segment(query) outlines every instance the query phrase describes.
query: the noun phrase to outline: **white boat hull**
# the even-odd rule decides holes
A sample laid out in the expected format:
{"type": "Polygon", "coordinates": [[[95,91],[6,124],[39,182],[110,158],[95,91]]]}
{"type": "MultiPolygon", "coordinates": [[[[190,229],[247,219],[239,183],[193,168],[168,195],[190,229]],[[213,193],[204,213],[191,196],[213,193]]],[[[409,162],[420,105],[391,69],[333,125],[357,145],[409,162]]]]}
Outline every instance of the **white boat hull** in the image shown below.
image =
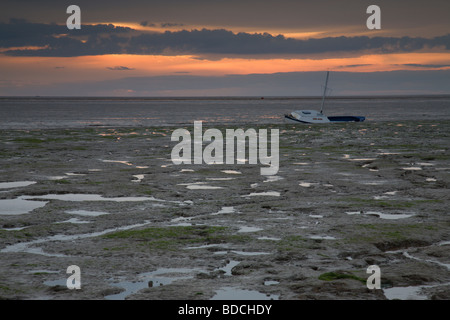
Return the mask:
{"type": "Polygon", "coordinates": [[[323,95],[322,100],[321,111],[311,110],[298,110],[294,111],[289,114],[285,114],[284,118],[286,123],[304,123],[308,124],[321,123],[329,123],[352,122],[361,122],[365,120],[365,117],[361,116],[332,116],[328,117],[323,114],[323,110],[327,88],[329,74],[329,70],[327,73],[323,95]]]}
{"type": "Polygon", "coordinates": [[[365,119],[365,117],[359,116],[339,116],[327,117],[322,114],[319,116],[314,116],[310,117],[306,116],[298,116],[299,112],[299,111],[289,114],[285,114],[284,119],[285,123],[296,124],[303,123],[303,124],[326,123],[331,123],[354,122],[363,122],[365,119]]]}
{"type": "Polygon", "coordinates": [[[319,112],[314,110],[299,110],[285,115],[285,121],[288,123],[329,123],[330,121],[327,116],[326,116],[319,112]]]}

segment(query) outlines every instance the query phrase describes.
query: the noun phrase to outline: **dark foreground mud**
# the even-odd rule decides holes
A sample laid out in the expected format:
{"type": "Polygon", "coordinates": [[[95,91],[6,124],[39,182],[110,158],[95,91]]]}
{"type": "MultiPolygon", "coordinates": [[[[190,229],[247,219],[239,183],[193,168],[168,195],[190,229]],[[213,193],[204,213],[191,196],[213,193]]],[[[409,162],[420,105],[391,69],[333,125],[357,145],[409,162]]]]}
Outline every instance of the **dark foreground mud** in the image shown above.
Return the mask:
{"type": "Polygon", "coordinates": [[[57,130],[10,130],[0,132],[0,297],[12,299],[348,299],[450,299],[450,273],[449,164],[450,122],[407,121],[306,126],[274,125],[263,128],[280,130],[280,168],[276,176],[261,176],[259,164],[211,165],[173,165],[170,155],[175,143],[169,139],[174,128],[94,128],[57,130]],[[81,268],[81,290],[68,290],[66,268],[75,264],[81,268]],[[368,289],[366,283],[370,264],[381,268],[381,290],[368,289]]]}

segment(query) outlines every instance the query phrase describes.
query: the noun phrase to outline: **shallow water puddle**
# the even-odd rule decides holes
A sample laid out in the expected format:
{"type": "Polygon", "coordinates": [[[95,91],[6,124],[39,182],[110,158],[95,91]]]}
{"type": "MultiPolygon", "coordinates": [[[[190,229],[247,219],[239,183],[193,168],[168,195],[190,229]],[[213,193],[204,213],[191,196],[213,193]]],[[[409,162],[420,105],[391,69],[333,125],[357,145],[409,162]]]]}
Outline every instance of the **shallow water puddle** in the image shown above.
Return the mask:
{"type": "Polygon", "coordinates": [[[67,172],[69,173],[64,173],[68,176],[84,176],[87,174],[81,173],[75,173],[67,172]]]}
{"type": "Polygon", "coordinates": [[[159,199],[152,197],[113,197],[109,198],[98,194],[74,194],[71,193],[67,194],[51,194],[36,196],[21,196],[25,199],[46,199],[51,200],[72,201],[76,202],[85,201],[102,201],[125,202],[134,202],[147,201],[168,202],[172,203],[185,204],[185,203],[178,201],[172,201],[159,199]]]}
{"type": "Polygon", "coordinates": [[[225,287],[216,291],[216,294],[210,300],[278,300],[279,295],[271,295],[262,293],[258,291],[252,290],[246,290],[230,287],[225,287]]]}
{"type": "Polygon", "coordinates": [[[241,251],[233,250],[230,252],[238,255],[251,256],[265,255],[269,255],[272,253],[266,252],[257,252],[241,251]]]}
{"type": "Polygon", "coordinates": [[[0,200],[0,215],[15,215],[26,214],[31,212],[36,209],[43,207],[49,202],[47,201],[33,201],[29,200],[22,196],[15,199],[8,199],[0,200]]]}
{"type": "Polygon", "coordinates": [[[227,181],[237,179],[232,177],[231,177],[228,177],[224,178],[206,178],[206,180],[215,181],[227,181]]]}
{"type": "Polygon", "coordinates": [[[171,226],[192,226],[192,223],[188,222],[184,222],[186,221],[190,221],[193,217],[179,217],[171,220],[170,223],[176,223],[171,226]]]}
{"type": "Polygon", "coordinates": [[[150,167],[148,166],[138,166],[131,163],[127,161],[119,160],[106,160],[98,159],[101,161],[107,163],[116,163],[123,164],[129,166],[133,166],[138,169],[146,169],[150,167]]]}
{"type": "Polygon", "coordinates": [[[139,174],[137,175],[133,175],[134,178],[136,178],[131,181],[133,182],[137,182],[137,183],[141,182],[144,178],[144,175],[143,174],[139,174]]]}
{"type": "Polygon", "coordinates": [[[389,181],[383,180],[379,180],[381,181],[360,181],[358,182],[364,185],[382,185],[387,183],[389,181]]]}
{"type": "Polygon", "coordinates": [[[211,213],[211,215],[215,215],[226,214],[234,213],[237,211],[233,208],[235,207],[229,206],[231,207],[222,207],[219,211],[215,213],[211,213]]]}
{"type": "Polygon", "coordinates": [[[450,264],[443,263],[439,261],[427,259],[423,259],[415,257],[408,253],[409,252],[403,251],[405,252],[402,252],[404,256],[410,259],[411,259],[424,262],[436,264],[446,268],[450,271],[450,264]]]}
{"type": "Polygon", "coordinates": [[[273,182],[278,181],[284,179],[284,178],[280,176],[276,176],[277,175],[273,176],[268,176],[265,181],[262,182],[273,182]]]}
{"type": "Polygon", "coordinates": [[[234,208],[235,207],[222,207],[222,209],[217,212],[209,214],[203,214],[191,217],[180,217],[174,218],[170,220],[170,223],[177,223],[171,226],[191,226],[192,224],[191,222],[187,222],[187,221],[191,221],[193,219],[204,218],[211,215],[217,215],[234,213],[236,212],[234,208]]]}
{"type": "Polygon", "coordinates": [[[112,285],[118,287],[126,289],[122,292],[114,295],[105,296],[105,299],[110,300],[123,300],[128,296],[137,292],[145,288],[161,286],[168,285],[177,280],[190,279],[196,275],[193,273],[201,272],[201,269],[177,268],[160,268],[155,271],[142,274],[138,276],[138,281],[125,281],[117,283],[113,283],[112,285]]]}
{"type": "Polygon", "coordinates": [[[421,292],[425,288],[430,288],[434,286],[410,286],[408,287],[396,287],[384,289],[383,288],[383,292],[387,299],[390,300],[396,299],[403,300],[424,300],[428,299],[427,295],[421,292]]]}
{"type": "Polygon", "coordinates": [[[234,170],[221,170],[221,172],[228,174],[242,174],[241,172],[234,170]]]}
{"type": "Polygon", "coordinates": [[[65,287],[67,286],[67,279],[59,279],[57,280],[53,280],[45,281],[44,284],[45,285],[52,287],[56,286],[60,286],[65,287]]]}
{"type": "Polygon", "coordinates": [[[386,219],[391,220],[401,219],[408,218],[414,216],[414,214],[385,214],[380,212],[372,211],[363,212],[359,211],[354,211],[356,212],[346,212],[347,214],[352,215],[358,215],[360,214],[376,216],[382,219],[386,219]]]}
{"type": "Polygon", "coordinates": [[[375,158],[344,158],[347,159],[349,161],[353,161],[357,162],[362,161],[364,162],[369,161],[373,161],[377,159],[375,158]]]}
{"type": "Polygon", "coordinates": [[[77,218],[71,218],[71,219],[59,222],[54,222],[57,224],[68,223],[79,224],[83,224],[90,223],[92,222],[80,220],[77,218]]]}
{"type": "Polygon", "coordinates": [[[221,270],[225,272],[224,275],[231,276],[232,276],[232,272],[231,274],[232,269],[240,263],[239,261],[231,260],[227,265],[222,268],[219,268],[219,270],[221,270]]]}
{"type": "Polygon", "coordinates": [[[0,182],[0,189],[8,189],[22,187],[28,186],[34,184],[38,182],[34,181],[16,181],[14,182],[0,182]]]}
{"type": "Polygon", "coordinates": [[[243,195],[240,197],[244,197],[261,196],[280,196],[280,192],[274,191],[266,191],[268,192],[263,192],[251,193],[248,195],[243,195]]]}
{"type": "Polygon", "coordinates": [[[46,178],[49,180],[55,181],[57,180],[61,180],[67,178],[67,176],[47,176],[46,178]]]}
{"type": "Polygon", "coordinates": [[[186,186],[187,189],[194,190],[210,190],[219,189],[223,189],[223,187],[206,185],[206,182],[195,182],[193,183],[188,183],[176,184],[179,185],[186,186]]]}
{"type": "Polygon", "coordinates": [[[435,165],[434,163],[424,162],[419,162],[421,163],[417,163],[417,165],[424,166],[435,166],[435,165]]]}
{"type": "MultiPolygon", "coordinates": [[[[142,274],[138,276],[138,281],[125,281],[117,283],[113,283],[112,285],[118,287],[126,289],[122,293],[106,296],[105,298],[109,300],[123,300],[128,296],[146,288],[167,285],[179,280],[192,279],[200,272],[207,272],[197,268],[160,268],[155,271],[142,274]]],[[[240,263],[239,261],[231,260],[223,267],[215,269],[223,271],[225,276],[232,276],[232,269],[240,263]]]]}
{"type": "Polygon", "coordinates": [[[299,185],[303,187],[308,188],[314,185],[316,185],[319,183],[304,182],[305,181],[299,183],[299,185]]]}
{"type": "Polygon", "coordinates": [[[271,237],[264,236],[262,237],[256,238],[259,240],[264,240],[277,241],[281,241],[281,238],[271,237]]]}
{"type": "Polygon", "coordinates": [[[118,163],[123,164],[129,166],[133,166],[133,164],[127,161],[115,160],[99,160],[106,163],[118,163]]]}
{"type": "Polygon", "coordinates": [[[194,247],[187,247],[183,249],[188,250],[192,250],[203,249],[215,247],[221,247],[226,248],[229,246],[226,244],[209,244],[207,245],[202,245],[194,247]]]}
{"type": "Polygon", "coordinates": [[[309,237],[310,239],[317,240],[338,240],[334,237],[330,236],[325,236],[313,235],[309,237]]]}

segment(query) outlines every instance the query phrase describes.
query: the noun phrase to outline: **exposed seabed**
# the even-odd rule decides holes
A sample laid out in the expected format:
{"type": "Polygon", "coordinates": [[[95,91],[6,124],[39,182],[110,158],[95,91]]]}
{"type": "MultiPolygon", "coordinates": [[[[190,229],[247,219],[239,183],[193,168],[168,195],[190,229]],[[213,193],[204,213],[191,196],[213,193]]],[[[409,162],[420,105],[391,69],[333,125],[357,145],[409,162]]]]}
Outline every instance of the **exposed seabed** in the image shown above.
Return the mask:
{"type": "Polygon", "coordinates": [[[406,121],[305,126],[291,125],[267,125],[260,128],[280,129],[280,167],[276,176],[260,176],[260,166],[243,163],[232,165],[174,165],[169,157],[175,143],[169,140],[173,128],[92,128],[1,131],[0,144],[0,297],[18,299],[222,299],[242,297],[249,299],[450,299],[450,223],[448,210],[450,121],[406,121]],[[81,290],[66,289],[66,268],[77,264],[81,270],[81,290]],[[366,283],[369,265],[378,265],[381,270],[381,289],[368,289],[366,283]]]}

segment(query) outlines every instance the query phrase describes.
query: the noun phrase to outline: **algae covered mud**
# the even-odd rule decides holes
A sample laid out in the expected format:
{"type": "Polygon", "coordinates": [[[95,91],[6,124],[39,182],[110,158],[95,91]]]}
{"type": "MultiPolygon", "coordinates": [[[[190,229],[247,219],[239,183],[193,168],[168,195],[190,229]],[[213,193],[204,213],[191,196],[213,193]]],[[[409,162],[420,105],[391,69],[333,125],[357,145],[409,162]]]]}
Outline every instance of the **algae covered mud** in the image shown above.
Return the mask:
{"type": "Polygon", "coordinates": [[[273,176],[261,176],[260,166],[246,163],[230,165],[173,165],[170,156],[174,144],[170,139],[173,127],[106,127],[17,130],[2,130],[0,138],[0,297],[18,299],[281,299],[450,299],[450,222],[448,209],[450,121],[407,121],[301,126],[267,124],[259,125],[257,129],[279,129],[279,172],[273,176]],[[81,290],[67,289],[67,268],[72,265],[79,266],[81,273],[81,290]],[[378,265],[381,271],[381,289],[368,289],[366,282],[369,265],[378,265]]]}

